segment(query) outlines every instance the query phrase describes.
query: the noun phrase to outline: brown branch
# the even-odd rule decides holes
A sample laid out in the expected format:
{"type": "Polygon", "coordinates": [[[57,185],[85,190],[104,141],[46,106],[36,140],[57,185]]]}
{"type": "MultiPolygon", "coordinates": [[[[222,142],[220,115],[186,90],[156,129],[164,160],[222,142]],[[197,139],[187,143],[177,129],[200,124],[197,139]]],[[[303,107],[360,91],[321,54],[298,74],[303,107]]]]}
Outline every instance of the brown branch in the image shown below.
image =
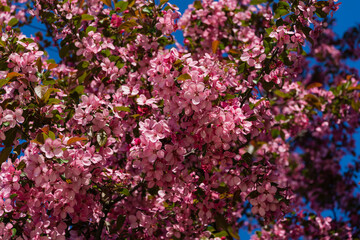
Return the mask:
{"type": "MultiPolygon", "coordinates": [[[[252,90],[253,90],[253,87],[249,88],[248,88],[245,93],[246,93],[246,94],[242,100],[241,99],[241,103],[240,107],[242,107],[246,101],[247,100],[250,98],[252,90]]],[[[273,61],[275,56],[276,56],[279,49],[280,48],[276,48],[274,51],[273,55],[271,57],[269,65],[273,61]]],[[[262,78],[265,70],[265,68],[263,68],[260,73],[259,79],[262,78]]]]}
{"type": "MultiPolygon", "coordinates": [[[[104,205],[104,212],[105,214],[101,219],[99,223],[99,226],[96,232],[95,239],[97,240],[101,240],[101,236],[103,228],[104,227],[107,216],[114,204],[122,200],[127,197],[126,195],[122,195],[113,200],[109,203],[104,205]]],[[[141,182],[135,186],[129,193],[130,196],[134,191],[135,191],[142,186],[144,182],[141,182]]]]}

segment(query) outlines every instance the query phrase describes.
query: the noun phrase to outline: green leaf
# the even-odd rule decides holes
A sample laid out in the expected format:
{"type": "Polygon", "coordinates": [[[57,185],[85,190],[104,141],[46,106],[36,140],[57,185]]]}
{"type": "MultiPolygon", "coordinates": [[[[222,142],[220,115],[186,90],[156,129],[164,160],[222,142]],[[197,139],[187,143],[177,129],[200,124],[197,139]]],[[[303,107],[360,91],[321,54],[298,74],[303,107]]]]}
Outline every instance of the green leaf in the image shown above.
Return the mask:
{"type": "Polygon", "coordinates": [[[210,225],[207,226],[207,231],[212,232],[216,231],[214,227],[210,225]]]}
{"type": "Polygon", "coordinates": [[[59,99],[53,98],[49,98],[49,99],[47,103],[51,105],[52,104],[58,104],[62,101],[59,99]]]}
{"type": "Polygon", "coordinates": [[[272,34],[270,33],[274,31],[275,30],[271,27],[270,27],[265,30],[269,36],[270,34],[272,34]]]}
{"type": "Polygon", "coordinates": [[[81,65],[81,67],[85,69],[86,68],[89,66],[89,62],[87,61],[83,61],[81,65]]]}
{"type": "Polygon", "coordinates": [[[6,47],[6,43],[4,41],[0,40],[0,45],[4,47],[6,47]]]}
{"type": "Polygon", "coordinates": [[[329,2],[327,1],[319,1],[317,2],[313,5],[317,8],[322,8],[328,6],[329,6],[329,2]]]}
{"type": "Polygon", "coordinates": [[[131,109],[129,107],[119,106],[114,108],[117,109],[115,110],[127,112],[131,112],[131,109]]]}
{"type": "Polygon", "coordinates": [[[60,159],[60,163],[63,164],[64,163],[68,163],[70,161],[66,159],[60,159]]]}
{"type": "Polygon", "coordinates": [[[89,21],[94,20],[94,16],[87,14],[82,14],[81,16],[81,20],[84,21],[89,21]]]}
{"type": "Polygon", "coordinates": [[[228,226],[227,229],[227,231],[231,236],[232,237],[237,240],[240,240],[240,238],[239,234],[235,231],[233,229],[231,226],[228,226]]]}
{"type": "Polygon", "coordinates": [[[130,194],[130,193],[128,189],[124,188],[123,190],[122,188],[121,194],[126,195],[124,196],[129,196],[130,194]]]}
{"type": "Polygon", "coordinates": [[[48,59],[50,60],[46,60],[46,61],[48,64],[52,63],[56,63],[54,59],[48,59]]]}
{"type": "Polygon", "coordinates": [[[15,237],[17,232],[16,228],[12,228],[12,236],[10,237],[15,237]]]}
{"type": "Polygon", "coordinates": [[[265,49],[265,54],[269,54],[270,53],[272,49],[272,44],[271,46],[272,39],[270,38],[265,38],[263,41],[265,49]]]}
{"type": "Polygon", "coordinates": [[[168,2],[170,0],[160,0],[160,6],[162,6],[168,2]]]}
{"type": "Polygon", "coordinates": [[[20,21],[16,18],[12,18],[8,23],[8,25],[12,27],[18,23],[20,21]]]}
{"type": "Polygon", "coordinates": [[[9,6],[2,6],[4,11],[6,12],[10,12],[11,10],[9,6]]]}
{"type": "Polygon", "coordinates": [[[282,98],[288,98],[289,96],[289,94],[283,92],[277,89],[274,91],[274,94],[282,98]]]}
{"type": "Polygon", "coordinates": [[[0,88],[7,84],[8,83],[10,79],[6,78],[8,79],[0,79],[0,88]]]}
{"type": "Polygon", "coordinates": [[[198,10],[202,8],[202,6],[201,1],[197,0],[193,3],[194,8],[198,10]]]}
{"type": "Polygon", "coordinates": [[[286,9],[280,8],[278,8],[276,12],[274,17],[277,18],[279,18],[288,14],[290,12],[286,9]]]}
{"type": "Polygon", "coordinates": [[[140,114],[133,114],[135,115],[131,115],[131,117],[136,118],[140,117],[140,114]]]}
{"type": "Polygon", "coordinates": [[[268,0],[253,0],[249,3],[252,5],[257,5],[263,3],[268,2],[268,0]]]}
{"type": "Polygon", "coordinates": [[[280,132],[280,136],[284,142],[285,140],[285,134],[282,130],[280,132]]]}
{"type": "Polygon", "coordinates": [[[322,18],[326,18],[328,14],[323,11],[322,9],[318,8],[318,10],[317,8],[315,12],[317,16],[322,18]]]}
{"type": "Polygon", "coordinates": [[[359,111],[360,107],[360,101],[357,101],[353,99],[351,102],[351,106],[355,111],[359,111]]]}
{"type": "Polygon", "coordinates": [[[243,73],[245,71],[246,67],[246,63],[245,62],[241,64],[240,64],[238,68],[238,73],[243,73]]]}
{"type": "Polygon", "coordinates": [[[103,50],[100,52],[106,55],[106,57],[109,57],[111,54],[110,50],[108,49],[104,50],[103,50]]]}
{"type": "Polygon", "coordinates": [[[86,71],[84,71],[84,73],[80,76],[78,78],[79,83],[82,84],[85,80],[85,79],[87,76],[88,75],[86,71]]]}
{"type": "Polygon", "coordinates": [[[118,11],[122,12],[126,10],[128,6],[128,2],[120,1],[115,4],[115,9],[118,11]]]}
{"type": "Polygon", "coordinates": [[[280,130],[278,129],[272,129],[271,132],[272,138],[275,139],[280,135],[280,130]]]}
{"type": "Polygon", "coordinates": [[[22,161],[18,164],[17,169],[17,170],[21,170],[25,168],[26,167],[26,163],[23,161],[22,161]]]}
{"type": "Polygon", "coordinates": [[[228,231],[223,231],[213,234],[215,238],[216,237],[218,238],[225,237],[229,236],[227,232],[228,231]]]}
{"type": "Polygon", "coordinates": [[[257,119],[258,118],[254,115],[246,119],[246,121],[256,121],[257,119]]]}
{"type": "Polygon", "coordinates": [[[142,12],[149,14],[151,14],[152,11],[151,10],[149,7],[146,7],[142,9],[142,12]]]}
{"type": "Polygon", "coordinates": [[[228,100],[236,98],[237,97],[231,94],[226,94],[225,96],[225,100],[228,100]]]}
{"type": "Polygon", "coordinates": [[[61,90],[54,88],[49,88],[45,93],[42,99],[45,103],[47,103],[51,94],[51,93],[55,92],[59,92],[61,90]]]}
{"type": "Polygon", "coordinates": [[[79,95],[82,95],[84,92],[84,88],[86,88],[82,85],[77,86],[73,91],[72,89],[71,93],[75,92],[79,95]]]}
{"type": "Polygon", "coordinates": [[[17,196],[19,195],[15,193],[16,194],[11,194],[10,197],[10,199],[12,199],[16,197],[17,196]]]}
{"type": "Polygon", "coordinates": [[[289,3],[284,1],[280,1],[277,6],[277,8],[291,9],[290,8],[290,7],[289,3]]]}
{"type": "Polygon", "coordinates": [[[116,67],[120,68],[119,69],[123,68],[125,64],[119,61],[116,63],[116,67]]]}
{"type": "Polygon", "coordinates": [[[97,29],[97,28],[92,26],[88,26],[86,29],[86,34],[87,34],[91,31],[93,31],[95,33],[97,29]]]}
{"type": "Polygon", "coordinates": [[[135,0],[129,0],[128,3],[129,1],[129,5],[128,5],[130,9],[135,3],[135,0]]]}
{"type": "Polygon", "coordinates": [[[50,131],[49,132],[48,136],[53,140],[55,140],[56,136],[55,136],[54,132],[50,131]]]}
{"type": "Polygon", "coordinates": [[[183,74],[181,75],[176,79],[179,81],[183,81],[189,79],[191,79],[191,76],[190,75],[186,73],[187,74],[183,74]]]}
{"type": "Polygon", "coordinates": [[[286,120],[286,117],[282,114],[278,114],[280,115],[275,116],[275,120],[278,121],[282,120],[286,120]]]}
{"type": "Polygon", "coordinates": [[[275,10],[275,14],[274,18],[277,19],[283,16],[288,14],[290,9],[290,5],[286,2],[281,2],[283,1],[279,2],[276,6],[274,3],[275,10]]]}

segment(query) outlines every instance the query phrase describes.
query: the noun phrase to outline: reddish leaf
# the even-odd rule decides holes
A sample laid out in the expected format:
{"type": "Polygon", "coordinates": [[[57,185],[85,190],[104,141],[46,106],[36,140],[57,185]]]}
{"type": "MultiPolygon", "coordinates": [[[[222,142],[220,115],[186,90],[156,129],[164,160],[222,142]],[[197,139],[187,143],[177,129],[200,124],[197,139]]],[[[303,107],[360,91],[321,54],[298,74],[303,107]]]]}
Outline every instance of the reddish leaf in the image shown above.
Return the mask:
{"type": "Polygon", "coordinates": [[[308,90],[314,88],[318,88],[323,86],[322,83],[316,82],[310,84],[305,88],[308,90]]]}
{"type": "Polygon", "coordinates": [[[101,0],[104,4],[110,7],[111,7],[111,0],[101,0]]]}
{"type": "Polygon", "coordinates": [[[58,64],[52,63],[50,65],[49,63],[48,70],[50,70],[55,68],[59,65],[58,64]]]}
{"type": "Polygon", "coordinates": [[[24,75],[16,72],[10,72],[12,73],[8,73],[6,77],[10,79],[11,79],[15,77],[19,77],[24,75]]]}
{"type": "Polygon", "coordinates": [[[215,39],[212,43],[212,52],[215,53],[217,52],[218,47],[220,43],[220,41],[216,40],[215,39]]]}
{"type": "Polygon", "coordinates": [[[83,137],[72,137],[74,138],[70,138],[67,142],[67,145],[70,145],[78,141],[82,141],[89,140],[87,138],[83,137]]]}

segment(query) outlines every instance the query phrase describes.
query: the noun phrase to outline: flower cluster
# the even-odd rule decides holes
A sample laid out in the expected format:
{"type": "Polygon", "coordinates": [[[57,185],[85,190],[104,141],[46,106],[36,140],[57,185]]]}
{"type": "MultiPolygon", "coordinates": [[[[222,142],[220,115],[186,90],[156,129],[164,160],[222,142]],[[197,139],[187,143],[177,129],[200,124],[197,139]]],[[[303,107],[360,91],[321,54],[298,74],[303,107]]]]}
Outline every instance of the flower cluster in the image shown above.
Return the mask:
{"type": "Polygon", "coordinates": [[[344,64],[347,57],[357,59],[359,55],[355,46],[357,30],[340,40],[329,30],[326,16],[338,8],[336,1],[287,1],[211,0],[195,1],[181,17],[176,6],[161,0],[158,6],[154,1],[140,0],[108,1],[103,0],[69,1],[15,0],[10,2],[2,1],[0,8],[1,37],[0,46],[0,239],[222,239],[227,236],[238,239],[237,228],[262,228],[251,239],[284,239],[305,237],[311,239],[345,239],[360,236],[359,200],[354,179],[360,168],[358,160],[344,170],[340,161],[348,152],[356,156],[353,134],[359,126],[359,74],[344,64]],[[44,23],[52,44],[39,33],[30,38],[20,33],[20,27],[31,22],[34,16],[44,23]],[[61,61],[57,63],[46,56],[45,49],[51,44],[58,48],[61,61]],[[168,47],[175,43],[171,34],[178,29],[183,29],[185,46],[168,47]],[[321,211],[340,209],[345,218],[321,217],[321,211]]]}

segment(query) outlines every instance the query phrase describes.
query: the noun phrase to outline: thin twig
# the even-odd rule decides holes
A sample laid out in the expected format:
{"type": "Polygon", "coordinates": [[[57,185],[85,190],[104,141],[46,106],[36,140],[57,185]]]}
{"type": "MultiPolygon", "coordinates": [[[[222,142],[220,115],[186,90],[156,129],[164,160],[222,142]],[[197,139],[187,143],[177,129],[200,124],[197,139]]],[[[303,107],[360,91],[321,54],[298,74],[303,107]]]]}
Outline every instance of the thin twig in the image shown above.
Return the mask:
{"type": "MultiPolygon", "coordinates": [[[[99,223],[99,226],[96,233],[95,239],[97,240],[101,240],[101,235],[103,228],[105,224],[105,219],[106,221],[107,216],[114,204],[122,200],[128,196],[125,195],[123,195],[116,198],[116,199],[111,201],[110,203],[105,205],[104,208],[104,212],[105,214],[101,219],[99,223]]],[[[133,188],[129,193],[130,196],[134,191],[135,191],[141,186],[143,185],[143,182],[141,182],[133,188]]]]}
{"type": "MultiPolygon", "coordinates": [[[[246,94],[244,98],[241,100],[241,104],[240,107],[242,107],[246,101],[247,100],[250,98],[252,90],[253,90],[253,87],[250,88],[246,90],[246,94]]],[[[276,56],[279,49],[280,48],[276,48],[274,51],[273,55],[271,57],[269,65],[273,61],[275,56],[276,56]]],[[[265,71],[265,68],[263,68],[260,73],[259,79],[262,78],[265,71]]]]}

